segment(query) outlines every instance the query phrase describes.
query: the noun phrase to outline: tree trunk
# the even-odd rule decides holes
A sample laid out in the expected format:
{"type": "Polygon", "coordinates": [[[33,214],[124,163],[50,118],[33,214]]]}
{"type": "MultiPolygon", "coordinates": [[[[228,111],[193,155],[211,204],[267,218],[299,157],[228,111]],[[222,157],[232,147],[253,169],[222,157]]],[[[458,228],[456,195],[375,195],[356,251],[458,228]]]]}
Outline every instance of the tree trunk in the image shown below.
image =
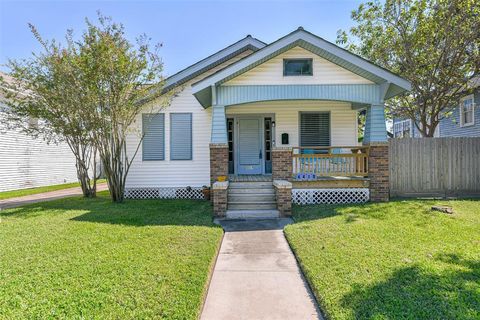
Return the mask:
{"type": "Polygon", "coordinates": [[[80,159],[77,157],[76,161],[77,175],[82,190],[83,196],[87,198],[91,198],[96,197],[96,187],[95,183],[92,187],[88,171],[88,167],[85,165],[84,160],[80,159]]]}

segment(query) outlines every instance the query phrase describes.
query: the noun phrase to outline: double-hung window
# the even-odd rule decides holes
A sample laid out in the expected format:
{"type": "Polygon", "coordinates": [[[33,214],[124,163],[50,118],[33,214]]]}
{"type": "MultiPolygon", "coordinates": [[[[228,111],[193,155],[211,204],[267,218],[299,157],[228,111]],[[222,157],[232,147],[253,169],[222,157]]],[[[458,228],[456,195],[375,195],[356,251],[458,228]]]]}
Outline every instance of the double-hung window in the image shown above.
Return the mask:
{"type": "Polygon", "coordinates": [[[473,95],[468,95],[470,96],[463,97],[460,101],[460,126],[469,126],[474,124],[474,99],[473,95]]]}
{"type": "Polygon", "coordinates": [[[142,114],[142,128],[143,134],[142,149],[143,161],[154,160],[165,160],[165,123],[164,114],[160,113],[155,114],[142,114]]]}
{"type": "Polygon", "coordinates": [[[409,119],[400,121],[394,123],[394,138],[396,138],[411,137],[412,123],[413,122],[409,119]]]}
{"type": "Polygon", "coordinates": [[[283,74],[285,76],[309,76],[313,75],[313,60],[311,59],[284,59],[283,62],[284,63],[283,74]]]}
{"type": "Polygon", "coordinates": [[[192,113],[170,113],[170,160],[192,160],[192,113]]]}
{"type": "Polygon", "coordinates": [[[319,147],[330,146],[331,139],[330,138],[330,112],[300,112],[300,146],[305,147],[319,147]]]}

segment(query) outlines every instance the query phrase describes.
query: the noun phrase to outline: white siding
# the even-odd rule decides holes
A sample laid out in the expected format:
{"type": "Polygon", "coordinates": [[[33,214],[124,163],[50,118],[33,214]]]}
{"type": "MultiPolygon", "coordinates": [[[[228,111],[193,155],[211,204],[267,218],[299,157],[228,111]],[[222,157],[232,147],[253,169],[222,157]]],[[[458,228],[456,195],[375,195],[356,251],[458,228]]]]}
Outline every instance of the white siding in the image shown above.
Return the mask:
{"type": "Polygon", "coordinates": [[[301,100],[303,101],[270,101],[227,107],[226,112],[227,116],[238,114],[275,114],[275,134],[277,147],[285,147],[298,146],[299,142],[298,125],[299,127],[299,112],[304,111],[329,111],[331,119],[331,142],[332,146],[351,146],[358,145],[357,132],[357,112],[351,109],[350,103],[338,102],[301,100]],[[281,145],[281,133],[289,133],[289,145],[281,145]]]}
{"type": "Polygon", "coordinates": [[[311,52],[300,47],[295,47],[242,74],[226,83],[225,85],[277,85],[281,84],[285,85],[290,84],[371,84],[372,82],[333,63],[311,52]],[[291,59],[294,58],[313,58],[313,76],[283,76],[283,59],[291,59]]]}
{"type": "MultiPolygon", "coordinates": [[[[141,146],[130,170],[126,185],[127,188],[147,187],[182,187],[186,186],[197,187],[210,184],[210,159],[209,146],[211,134],[211,108],[204,109],[192,94],[191,84],[250,54],[251,50],[238,56],[186,83],[183,90],[173,99],[171,105],[165,109],[160,111],[165,113],[165,160],[161,161],[142,161],[142,150],[141,146]],[[170,113],[176,112],[192,113],[193,151],[192,160],[170,160],[170,113]]],[[[141,128],[141,116],[138,116],[135,128],[132,128],[132,132],[129,136],[127,142],[128,154],[133,154],[140,140],[141,128]]],[[[146,112],[151,112],[158,111],[158,107],[155,109],[146,109],[146,112]]]]}
{"type": "MultiPolygon", "coordinates": [[[[9,130],[0,125],[0,192],[11,190],[28,188],[51,185],[77,181],[74,155],[65,143],[55,144],[47,144],[43,139],[34,139],[21,133],[16,130],[9,130]]],[[[4,121],[0,114],[0,122],[4,121]]]]}

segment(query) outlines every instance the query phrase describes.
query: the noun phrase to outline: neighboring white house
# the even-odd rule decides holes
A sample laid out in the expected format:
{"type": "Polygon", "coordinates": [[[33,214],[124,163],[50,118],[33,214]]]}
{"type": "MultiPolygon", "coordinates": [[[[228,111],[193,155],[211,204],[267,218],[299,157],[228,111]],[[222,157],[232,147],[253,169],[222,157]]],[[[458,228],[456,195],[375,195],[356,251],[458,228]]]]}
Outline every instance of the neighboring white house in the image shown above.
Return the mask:
{"type": "MultiPolygon", "coordinates": [[[[43,186],[73,182],[77,181],[75,162],[75,158],[69,148],[65,143],[55,144],[49,144],[40,138],[33,138],[22,133],[18,130],[14,130],[7,128],[5,116],[1,111],[5,107],[2,103],[0,95],[0,192],[5,191],[43,186]]],[[[36,121],[32,120],[30,125],[36,125],[36,121]]],[[[2,74],[3,78],[8,75],[2,74]]]]}
{"type": "MultiPolygon", "coordinates": [[[[368,198],[367,146],[358,146],[357,119],[359,110],[367,110],[367,118],[364,145],[384,144],[387,140],[383,101],[410,89],[410,82],[357,56],[299,27],[293,32],[269,44],[249,36],[177,73],[166,80],[166,91],[177,87],[181,91],[174,97],[170,106],[163,110],[157,109],[147,111],[138,118],[126,145],[131,156],[136,150],[142,130],[145,136],[127,179],[126,197],[201,197],[200,187],[211,185],[224,175],[232,183],[244,180],[254,181],[291,180],[297,195],[302,186],[298,180],[315,179],[325,176],[343,176],[349,178],[329,185],[311,185],[303,194],[318,199],[322,188],[328,187],[329,197],[356,200],[368,198]],[[339,188],[358,187],[346,196],[338,196],[345,191],[339,188]],[[363,176],[363,179],[349,179],[354,176],[363,176]]],[[[237,198],[229,194],[229,206],[237,198]]],[[[258,202],[253,204],[260,207],[266,203],[258,202]]]]}

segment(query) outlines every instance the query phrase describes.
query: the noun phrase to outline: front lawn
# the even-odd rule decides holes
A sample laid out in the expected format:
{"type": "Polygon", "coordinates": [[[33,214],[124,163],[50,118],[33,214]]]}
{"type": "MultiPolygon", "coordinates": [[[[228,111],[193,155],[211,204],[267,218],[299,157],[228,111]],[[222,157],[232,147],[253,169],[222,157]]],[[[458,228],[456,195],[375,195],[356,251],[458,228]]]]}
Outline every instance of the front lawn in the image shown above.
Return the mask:
{"type": "Polygon", "coordinates": [[[57,318],[80,319],[194,319],[198,316],[206,289],[208,277],[222,237],[222,229],[212,224],[210,203],[203,201],[177,200],[130,200],[122,204],[113,204],[104,193],[97,199],[69,198],[50,202],[46,202],[0,212],[0,319],[36,319],[57,318]]]}
{"type": "MultiPolygon", "coordinates": [[[[69,183],[53,185],[39,187],[33,188],[22,189],[0,192],[0,200],[24,196],[53,191],[61,190],[71,188],[78,187],[81,185],[77,182],[72,182],[74,183],[69,183]]],[[[106,182],[105,178],[97,181],[97,184],[106,182]]]]}
{"type": "Polygon", "coordinates": [[[412,201],[347,206],[314,206],[294,208],[294,216],[297,223],[286,227],[285,233],[325,314],[331,319],[480,319],[480,201],[412,201]],[[433,203],[449,204],[456,212],[452,215],[429,210],[433,203]]]}

